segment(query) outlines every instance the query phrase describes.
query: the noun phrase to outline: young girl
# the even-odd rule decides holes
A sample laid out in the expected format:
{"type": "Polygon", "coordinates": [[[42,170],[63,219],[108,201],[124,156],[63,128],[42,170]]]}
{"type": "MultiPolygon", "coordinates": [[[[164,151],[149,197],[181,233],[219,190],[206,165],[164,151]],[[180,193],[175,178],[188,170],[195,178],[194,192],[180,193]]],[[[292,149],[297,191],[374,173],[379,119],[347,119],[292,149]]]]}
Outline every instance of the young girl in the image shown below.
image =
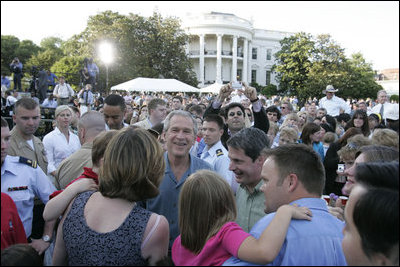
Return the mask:
{"type": "Polygon", "coordinates": [[[189,265],[198,266],[203,265],[222,265],[229,257],[234,256],[242,260],[262,264],[266,264],[272,261],[278,254],[284,241],[291,218],[311,220],[311,212],[308,208],[284,205],[278,209],[273,220],[258,240],[247,233],[235,222],[237,210],[233,194],[227,182],[213,171],[202,170],[193,174],[187,179],[182,188],[179,201],[179,224],[181,235],[177,237],[172,247],[172,260],[176,266],[189,265]]]}

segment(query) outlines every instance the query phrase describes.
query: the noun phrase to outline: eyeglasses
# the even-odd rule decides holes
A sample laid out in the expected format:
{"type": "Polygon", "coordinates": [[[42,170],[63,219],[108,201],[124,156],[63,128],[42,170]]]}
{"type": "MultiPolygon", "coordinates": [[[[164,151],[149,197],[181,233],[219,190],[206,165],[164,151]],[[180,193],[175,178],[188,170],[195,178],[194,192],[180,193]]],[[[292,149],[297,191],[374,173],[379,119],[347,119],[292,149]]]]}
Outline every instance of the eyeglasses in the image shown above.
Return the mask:
{"type": "Polygon", "coordinates": [[[230,116],[232,117],[236,115],[235,114],[238,116],[242,116],[244,114],[240,111],[235,112],[237,113],[233,112],[230,112],[229,115],[230,116]]]}

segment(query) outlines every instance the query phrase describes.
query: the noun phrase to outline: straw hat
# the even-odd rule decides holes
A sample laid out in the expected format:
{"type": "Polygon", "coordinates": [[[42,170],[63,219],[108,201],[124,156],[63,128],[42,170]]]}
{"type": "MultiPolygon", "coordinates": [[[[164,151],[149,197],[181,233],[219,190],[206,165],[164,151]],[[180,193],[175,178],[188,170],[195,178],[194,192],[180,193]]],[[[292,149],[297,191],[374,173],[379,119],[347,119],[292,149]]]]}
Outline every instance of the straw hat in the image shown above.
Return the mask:
{"type": "Polygon", "coordinates": [[[336,89],[332,86],[334,85],[327,85],[326,89],[324,90],[323,91],[324,95],[325,94],[328,92],[334,93],[338,91],[338,89],[336,89]]]}

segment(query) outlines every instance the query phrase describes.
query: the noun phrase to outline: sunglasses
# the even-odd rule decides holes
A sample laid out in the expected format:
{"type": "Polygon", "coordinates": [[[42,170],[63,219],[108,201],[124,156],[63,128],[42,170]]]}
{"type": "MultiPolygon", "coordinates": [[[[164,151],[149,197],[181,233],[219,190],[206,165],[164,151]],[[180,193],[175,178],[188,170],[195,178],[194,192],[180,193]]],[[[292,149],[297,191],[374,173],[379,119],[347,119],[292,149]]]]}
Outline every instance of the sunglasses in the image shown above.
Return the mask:
{"type": "Polygon", "coordinates": [[[233,112],[230,112],[229,115],[230,116],[232,117],[236,115],[235,114],[238,116],[242,116],[244,114],[240,111],[235,112],[237,113],[233,112]]]}
{"type": "Polygon", "coordinates": [[[252,114],[251,113],[247,113],[248,118],[249,117],[252,117],[252,114]]]}

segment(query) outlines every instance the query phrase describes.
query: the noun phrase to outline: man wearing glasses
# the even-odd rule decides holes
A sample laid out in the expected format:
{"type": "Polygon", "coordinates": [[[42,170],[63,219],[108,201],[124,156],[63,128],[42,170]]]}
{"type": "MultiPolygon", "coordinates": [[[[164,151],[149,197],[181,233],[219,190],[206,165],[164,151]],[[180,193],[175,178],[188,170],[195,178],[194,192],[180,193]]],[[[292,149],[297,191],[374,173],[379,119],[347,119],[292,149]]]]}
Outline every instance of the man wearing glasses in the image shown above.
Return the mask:
{"type": "MultiPolygon", "coordinates": [[[[242,104],[234,102],[224,108],[225,111],[224,116],[226,124],[224,128],[224,133],[221,139],[223,145],[227,148],[226,141],[232,136],[241,130],[245,128],[245,110],[242,104]]],[[[265,110],[262,105],[262,104],[257,96],[257,92],[255,88],[249,86],[243,82],[243,85],[245,89],[243,93],[249,99],[252,104],[252,108],[254,121],[254,126],[251,126],[261,130],[267,134],[269,129],[269,122],[265,110]]],[[[220,114],[222,104],[231,94],[234,90],[231,83],[229,83],[221,87],[220,91],[217,97],[211,104],[204,113],[204,117],[210,114],[220,114]]]]}
{"type": "Polygon", "coordinates": [[[287,101],[284,101],[281,105],[280,110],[282,115],[278,122],[279,125],[281,125],[285,119],[287,114],[289,114],[293,112],[293,107],[291,103],[287,101]]]}

